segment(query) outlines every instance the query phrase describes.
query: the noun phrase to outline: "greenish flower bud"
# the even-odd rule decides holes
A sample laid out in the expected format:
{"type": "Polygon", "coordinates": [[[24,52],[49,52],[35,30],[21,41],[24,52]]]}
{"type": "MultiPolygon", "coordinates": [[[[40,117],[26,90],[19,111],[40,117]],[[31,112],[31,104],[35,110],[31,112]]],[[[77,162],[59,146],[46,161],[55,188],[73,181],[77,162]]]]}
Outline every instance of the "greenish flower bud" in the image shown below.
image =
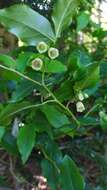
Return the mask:
{"type": "Polygon", "coordinates": [[[86,93],[84,93],[84,97],[85,99],[89,98],[89,95],[86,93]]]}
{"type": "Polygon", "coordinates": [[[80,101],[76,103],[76,106],[77,112],[83,112],[85,109],[84,104],[80,101]]]}
{"type": "Polygon", "coordinates": [[[100,111],[99,114],[99,115],[101,118],[105,117],[105,112],[104,111],[100,111]]]}
{"type": "Polygon", "coordinates": [[[39,58],[35,58],[32,62],[32,69],[33,69],[37,71],[41,70],[41,69],[43,65],[43,61],[39,58]]]}
{"type": "Polygon", "coordinates": [[[48,49],[48,45],[44,42],[39,42],[36,48],[37,48],[38,52],[42,54],[43,53],[45,53],[48,49]]]}
{"type": "Polygon", "coordinates": [[[84,100],[84,96],[82,92],[79,92],[78,97],[79,100],[82,101],[84,100]]]}
{"type": "Polygon", "coordinates": [[[48,56],[52,59],[54,59],[58,57],[59,55],[59,50],[55,48],[51,47],[52,48],[49,48],[48,52],[48,56]]]}

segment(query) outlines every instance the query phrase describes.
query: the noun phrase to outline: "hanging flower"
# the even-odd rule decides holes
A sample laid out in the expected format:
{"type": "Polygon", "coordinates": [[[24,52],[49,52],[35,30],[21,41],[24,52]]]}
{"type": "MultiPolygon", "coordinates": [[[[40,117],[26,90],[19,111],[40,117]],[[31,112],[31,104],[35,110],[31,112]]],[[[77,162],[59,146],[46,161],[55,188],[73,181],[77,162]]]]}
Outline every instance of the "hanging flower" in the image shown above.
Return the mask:
{"type": "Polygon", "coordinates": [[[48,49],[48,45],[44,42],[39,42],[36,48],[37,48],[38,52],[42,54],[43,53],[45,53],[48,49]]]}
{"type": "Polygon", "coordinates": [[[89,95],[87,93],[84,93],[84,98],[87,98],[85,99],[89,98],[89,95]]]}
{"type": "Polygon", "coordinates": [[[43,65],[43,61],[39,58],[35,58],[32,62],[32,69],[33,69],[37,71],[41,70],[41,69],[43,65]]]}
{"type": "Polygon", "coordinates": [[[83,112],[85,109],[84,104],[80,101],[76,103],[76,106],[77,112],[83,112]]]}
{"type": "Polygon", "coordinates": [[[84,100],[84,94],[81,92],[79,92],[78,97],[79,100],[82,101],[84,100]]]}
{"type": "Polygon", "coordinates": [[[48,52],[48,56],[52,59],[54,59],[58,57],[59,55],[59,50],[55,48],[51,47],[52,48],[49,48],[48,52]]]}

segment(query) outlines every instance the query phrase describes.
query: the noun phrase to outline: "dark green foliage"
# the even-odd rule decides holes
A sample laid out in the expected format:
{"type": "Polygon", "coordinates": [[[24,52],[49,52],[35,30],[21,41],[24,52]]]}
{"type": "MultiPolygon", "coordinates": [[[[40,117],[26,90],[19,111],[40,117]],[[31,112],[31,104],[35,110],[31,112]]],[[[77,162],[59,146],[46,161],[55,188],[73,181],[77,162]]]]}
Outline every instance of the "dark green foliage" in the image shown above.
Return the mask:
{"type": "Polygon", "coordinates": [[[91,10],[95,1],[65,0],[58,0],[50,3],[39,1],[25,1],[24,4],[17,4],[0,10],[0,22],[11,32],[24,42],[24,47],[23,45],[7,55],[0,54],[0,91],[4,99],[0,103],[0,146],[11,154],[16,156],[17,159],[21,158],[23,164],[29,160],[30,155],[35,154],[39,149],[40,157],[36,156],[41,165],[43,175],[47,178],[49,186],[53,190],[60,188],[63,190],[82,190],[107,188],[106,179],[107,172],[106,163],[106,149],[104,144],[106,144],[107,122],[107,97],[106,92],[107,84],[106,65],[107,61],[106,50],[107,46],[106,37],[107,31],[102,28],[100,24],[94,23],[91,18],[91,10]],[[89,179],[91,171],[87,169],[92,165],[100,174],[93,184],[89,179]],[[43,53],[37,51],[39,42],[47,43],[48,49],[43,53]],[[87,38],[81,40],[81,35],[87,38]],[[50,54],[51,47],[54,53],[50,54]],[[86,41],[91,38],[91,42],[86,41]]]}

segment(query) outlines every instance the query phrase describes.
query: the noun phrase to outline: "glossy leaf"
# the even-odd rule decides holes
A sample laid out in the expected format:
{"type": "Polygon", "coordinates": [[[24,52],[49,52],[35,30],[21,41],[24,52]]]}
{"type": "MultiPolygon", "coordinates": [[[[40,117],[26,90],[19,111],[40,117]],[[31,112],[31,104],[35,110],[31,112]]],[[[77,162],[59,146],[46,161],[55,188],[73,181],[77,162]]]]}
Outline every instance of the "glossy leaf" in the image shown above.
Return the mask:
{"type": "Polygon", "coordinates": [[[56,39],[59,37],[60,37],[61,32],[69,26],[72,20],[72,17],[75,12],[76,12],[78,4],[78,1],[76,0],[57,0],[56,3],[55,7],[54,5],[53,15],[52,13],[52,18],[54,25],[55,29],[56,39]]]}
{"type": "Polygon", "coordinates": [[[14,59],[11,57],[7,55],[1,54],[0,55],[0,62],[3,62],[3,64],[9,67],[14,68],[15,68],[16,63],[14,59]]]}
{"type": "Polygon", "coordinates": [[[70,123],[69,120],[65,114],[59,111],[56,107],[50,105],[46,105],[42,107],[41,110],[45,115],[51,125],[56,128],[63,127],[61,126],[66,125],[70,123]]]}
{"type": "Polygon", "coordinates": [[[84,190],[84,181],[76,165],[72,159],[68,156],[67,155],[63,158],[60,168],[60,172],[61,170],[60,177],[61,189],[64,190],[84,190]]]}
{"type": "Polygon", "coordinates": [[[28,102],[22,102],[17,104],[13,103],[9,104],[5,107],[4,108],[1,112],[0,115],[0,124],[2,121],[6,121],[4,120],[10,117],[11,117],[20,110],[29,105],[31,104],[28,102]]]}
{"type": "Polygon", "coordinates": [[[17,143],[19,151],[20,152],[23,163],[25,163],[27,160],[34,146],[35,142],[35,134],[36,136],[35,131],[35,126],[31,125],[26,125],[20,129],[17,139],[17,143]]]}
{"type": "Polygon", "coordinates": [[[54,163],[57,167],[57,163],[58,165],[61,161],[63,157],[62,158],[62,154],[61,151],[56,143],[57,142],[55,142],[48,137],[50,136],[42,135],[41,134],[41,138],[39,144],[40,142],[40,145],[48,157],[49,158],[52,160],[53,160],[54,163]]]}
{"type": "Polygon", "coordinates": [[[50,186],[52,190],[56,190],[58,186],[59,180],[59,174],[57,170],[52,164],[53,163],[51,163],[47,160],[43,160],[42,163],[42,170],[43,176],[45,176],[47,178],[49,186],[50,186]]]}
{"type": "Polygon", "coordinates": [[[48,61],[45,61],[43,70],[44,68],[45,72],[50,73],[57,73],[66,72],[67,70],[67,69],[66,65],[62,64],[60,61],[54,60],[51,61],[47,60],[48,61]]]}
{"type": "Polygon", "coordinates": [[[39,41],[43,41],[47,39],[51,41],[54,41],[54,34],[52,30],[52,28],[48,20],[43,16],[42,16],[38,13],[32,9],[25,5],[14,5],[10,7],[0,10],[0,20],[8,29],[11,32],[21,39],[23,41],[33,45],[39,41]]]}
{"type": "Polygon", "coordinates": [[[57,90],[56,89],[55,95],[57,98],[58,99],[62,102],[71,99],[69,98],[73,98],[74,94],[73,93],[73,85],[71,81],[69,80],[65,81],[64,81],[57,90]]]}
{"type": "Polygon", "coordinates": [[[19,72],[24,73],[25,70],[27,66],[29,58],[32,54],[31,52],[22,52],[22,54],[21,52],[16,60],[16,68],[19,72]]]}
{"type": "Polygon", "coordinates": [[[26,80],[22,80],[17,86],[15,91],[14,91],[12,95],[11,102],[17,102],[22,100],[26,97],[31,94],[33,94],[33,90],[36,89],[37,89],[38,85],[35,85],[35,84],[31,82],[26,80]]]}
{"type": "Polygon", "coordinates": [[[53,139],[53,136],[52,127],[47,120],[43,113],[37,110],[36,115],[35,117],[34,115],[34,121],[33,122],[35,126],[35,131],[37,131],[39,133],[43,133],[43,132],[47,133],[50,137],[51,138],[53,139]]]}

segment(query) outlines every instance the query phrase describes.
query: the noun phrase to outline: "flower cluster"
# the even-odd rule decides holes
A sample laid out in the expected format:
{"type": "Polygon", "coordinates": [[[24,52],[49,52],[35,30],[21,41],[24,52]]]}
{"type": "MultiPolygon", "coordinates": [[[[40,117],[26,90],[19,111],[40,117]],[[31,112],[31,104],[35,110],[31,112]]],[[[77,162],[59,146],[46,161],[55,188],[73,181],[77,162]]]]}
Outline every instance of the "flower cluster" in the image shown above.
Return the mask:
{"type": "Polygon", "coordinates": [[[76,104],[76,106],[77,112],[81,112],[85,111],[85,107],[82,101],[87,98],[89,97],[87,93],[83,93],[80,91],[77,96],[78,100],[79,100],[76,104]]]}
{"type": "MultiPolygon", "coordinates": [[[[44,42],[39,42],[36,47],[37,51],[41,54],[42,54],[48,51],[48,55],[51,60],[52,58],[52,60],[57,58],[59,55],[59,50],[57,48],[51,47],[49,48],[47,44],[44,42]]],[[[36,70],[37,71],[41,70],[42,66],[43,66],[43,62],[41,58],[35,58],[32,62],[32,69],[36,70]]]]}
{"type": "Polygon", "coordinates": [[[77,96],[77,97],[80,101],[84,101],[83,100],[88,98],[89,97],[87,93],[83,93],[80,91],[77,96]]]}

